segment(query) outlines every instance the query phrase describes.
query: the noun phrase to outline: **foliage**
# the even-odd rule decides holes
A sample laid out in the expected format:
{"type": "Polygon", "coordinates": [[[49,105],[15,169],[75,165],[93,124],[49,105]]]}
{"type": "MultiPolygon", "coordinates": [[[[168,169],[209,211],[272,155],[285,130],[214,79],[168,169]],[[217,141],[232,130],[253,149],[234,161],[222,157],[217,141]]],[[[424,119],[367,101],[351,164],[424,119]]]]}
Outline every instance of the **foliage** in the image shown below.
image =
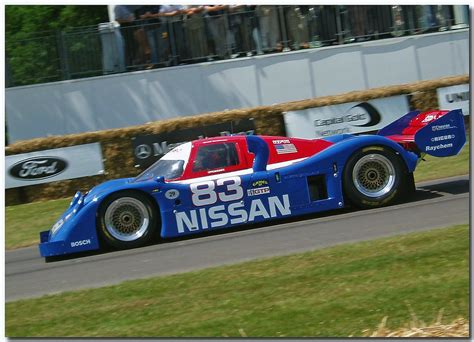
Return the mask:
{"type": "Polygon", "coordinates": [[[62,80],[64,76],[61,72],[61,64],[65,62],[61,55],[67,53],[67,48],[64,44],[64,36],[59,31],[66,31],[73,27],[93,25],[108,21],[107,6],[55,5],[7,5],[5,15],[6,20],[5,27],[7,69],[11,73],[7,78],[15,85],[21,85],[62,80]]]}

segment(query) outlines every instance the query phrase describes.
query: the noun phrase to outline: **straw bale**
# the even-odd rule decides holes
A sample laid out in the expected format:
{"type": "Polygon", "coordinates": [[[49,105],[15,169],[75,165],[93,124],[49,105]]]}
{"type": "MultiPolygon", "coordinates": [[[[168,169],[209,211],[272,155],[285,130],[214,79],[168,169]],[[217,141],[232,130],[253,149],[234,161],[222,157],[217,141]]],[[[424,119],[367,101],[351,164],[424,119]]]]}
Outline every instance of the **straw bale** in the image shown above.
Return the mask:
{"type": "Polygon", "coordinates": [[[459,318],[448,324],[443,324],[440,322],[436,322],[428,326],[427,326],[421,322],[411,322],[407,327],[403,327],[396,330],[391,330],[385,327],[387,317],[385,317],[382,322],[376,330],[368,335],[368,337],[442,337],[446,338],[451,337],[469,337],[469,321],[463,318],[459,318]]]}
{"type": "Polygon", "coordinates": [[[343,94],[290,102],[269,106],[261,106],[252,108],[236,109],[157,121],[129,127],[61,136],[53,136],[17,142],[5,148],[5,155],[11,155],[77,145],[97,142],[101,143],[106,174],[101,176],[88,177],[6,190],[6,205],[72,196],[76,189],[83,189],[107,179],[135,176],[141,171],[134,167],[134,160],[132,146],[132,138],[138,135],[156,134],[194,127],[211,125],[216,123],[249,118],[253,118],[257,134],[264,135],[284,135],[285,131],[283,119],[284,112],[352,102],[367,101],[373,99],[405,94],[412,94],[411,101],[412,108],[418,108],[422,110],[437,108],[436,88],[441,87],[469,83],[469,75],[464,75],[408,84],[389,86],[360,91],[354,91],[343,94]]]}

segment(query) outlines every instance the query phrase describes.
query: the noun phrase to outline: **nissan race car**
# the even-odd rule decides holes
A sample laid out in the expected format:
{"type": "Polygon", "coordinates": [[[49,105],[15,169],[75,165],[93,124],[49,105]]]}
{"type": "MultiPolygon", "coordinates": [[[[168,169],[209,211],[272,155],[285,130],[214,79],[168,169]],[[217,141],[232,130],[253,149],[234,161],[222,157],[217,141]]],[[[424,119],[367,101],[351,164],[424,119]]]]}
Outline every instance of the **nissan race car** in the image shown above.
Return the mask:
{"type": "Polygon", "coordinates": [[[173,149],[137,177],[113,180],[102,183],[84,194],[77,192],[67,210],[49,231],[40,232],[40,256],[47,257],[98,249],[104,244],[120,249],[142,246],[159,236],[165,239],[276,219],[342,208],[349,203],[360,208],[371,208],[389,205],[415,189],[413,174],[418,162],[426,154],[441,157],[456,155],[466,142],[462,110],[447,111],[411,112],[379,131],[376,135],[354,135],[346,134],[311,140],[295,138],[263,136],[230,136],[209,138],[183,143],[173,149]]]}

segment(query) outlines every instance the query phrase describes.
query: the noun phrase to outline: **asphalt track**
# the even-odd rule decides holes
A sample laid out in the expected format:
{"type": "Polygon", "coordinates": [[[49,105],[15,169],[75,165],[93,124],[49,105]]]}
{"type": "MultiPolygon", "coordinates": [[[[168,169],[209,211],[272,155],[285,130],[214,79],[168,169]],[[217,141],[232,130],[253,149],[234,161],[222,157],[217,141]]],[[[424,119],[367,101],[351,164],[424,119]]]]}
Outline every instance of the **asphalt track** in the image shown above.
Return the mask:
{"type": "Polygon", "coordinates": [[[117,283],[127,280],[182,272],[255,259],[318,249],[339,244],[438,228],[469,222],[469,176],[462,176],[417,184],[417,192],[409,202],[388,207],[361,211],[349,210],[335,211],[325,215],[305,217],[258,227],[190,239],[162,243],[138,249],[103,253],[47,263],[40,257],[36,247],[26,248],[5,252],[5,294],[7,302],[70,290],[98,287],[117,283]]]}

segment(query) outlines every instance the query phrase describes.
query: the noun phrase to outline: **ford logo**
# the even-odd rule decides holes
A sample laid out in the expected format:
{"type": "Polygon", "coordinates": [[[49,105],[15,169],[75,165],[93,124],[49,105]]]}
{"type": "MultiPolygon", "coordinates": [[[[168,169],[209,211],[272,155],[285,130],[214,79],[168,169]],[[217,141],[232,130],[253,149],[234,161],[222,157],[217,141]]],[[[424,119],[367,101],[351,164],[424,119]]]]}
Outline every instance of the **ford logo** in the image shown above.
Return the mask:
{"type": "Polygon", "coordinates": [[[57,157],[34,157],[16,163],[9,169],[9,173],[12,177],[23,180],[34,180],[43,179],[47,178],[52,177],[61,173],[67,168],[68,164],[65,160],[57,157]]]}

